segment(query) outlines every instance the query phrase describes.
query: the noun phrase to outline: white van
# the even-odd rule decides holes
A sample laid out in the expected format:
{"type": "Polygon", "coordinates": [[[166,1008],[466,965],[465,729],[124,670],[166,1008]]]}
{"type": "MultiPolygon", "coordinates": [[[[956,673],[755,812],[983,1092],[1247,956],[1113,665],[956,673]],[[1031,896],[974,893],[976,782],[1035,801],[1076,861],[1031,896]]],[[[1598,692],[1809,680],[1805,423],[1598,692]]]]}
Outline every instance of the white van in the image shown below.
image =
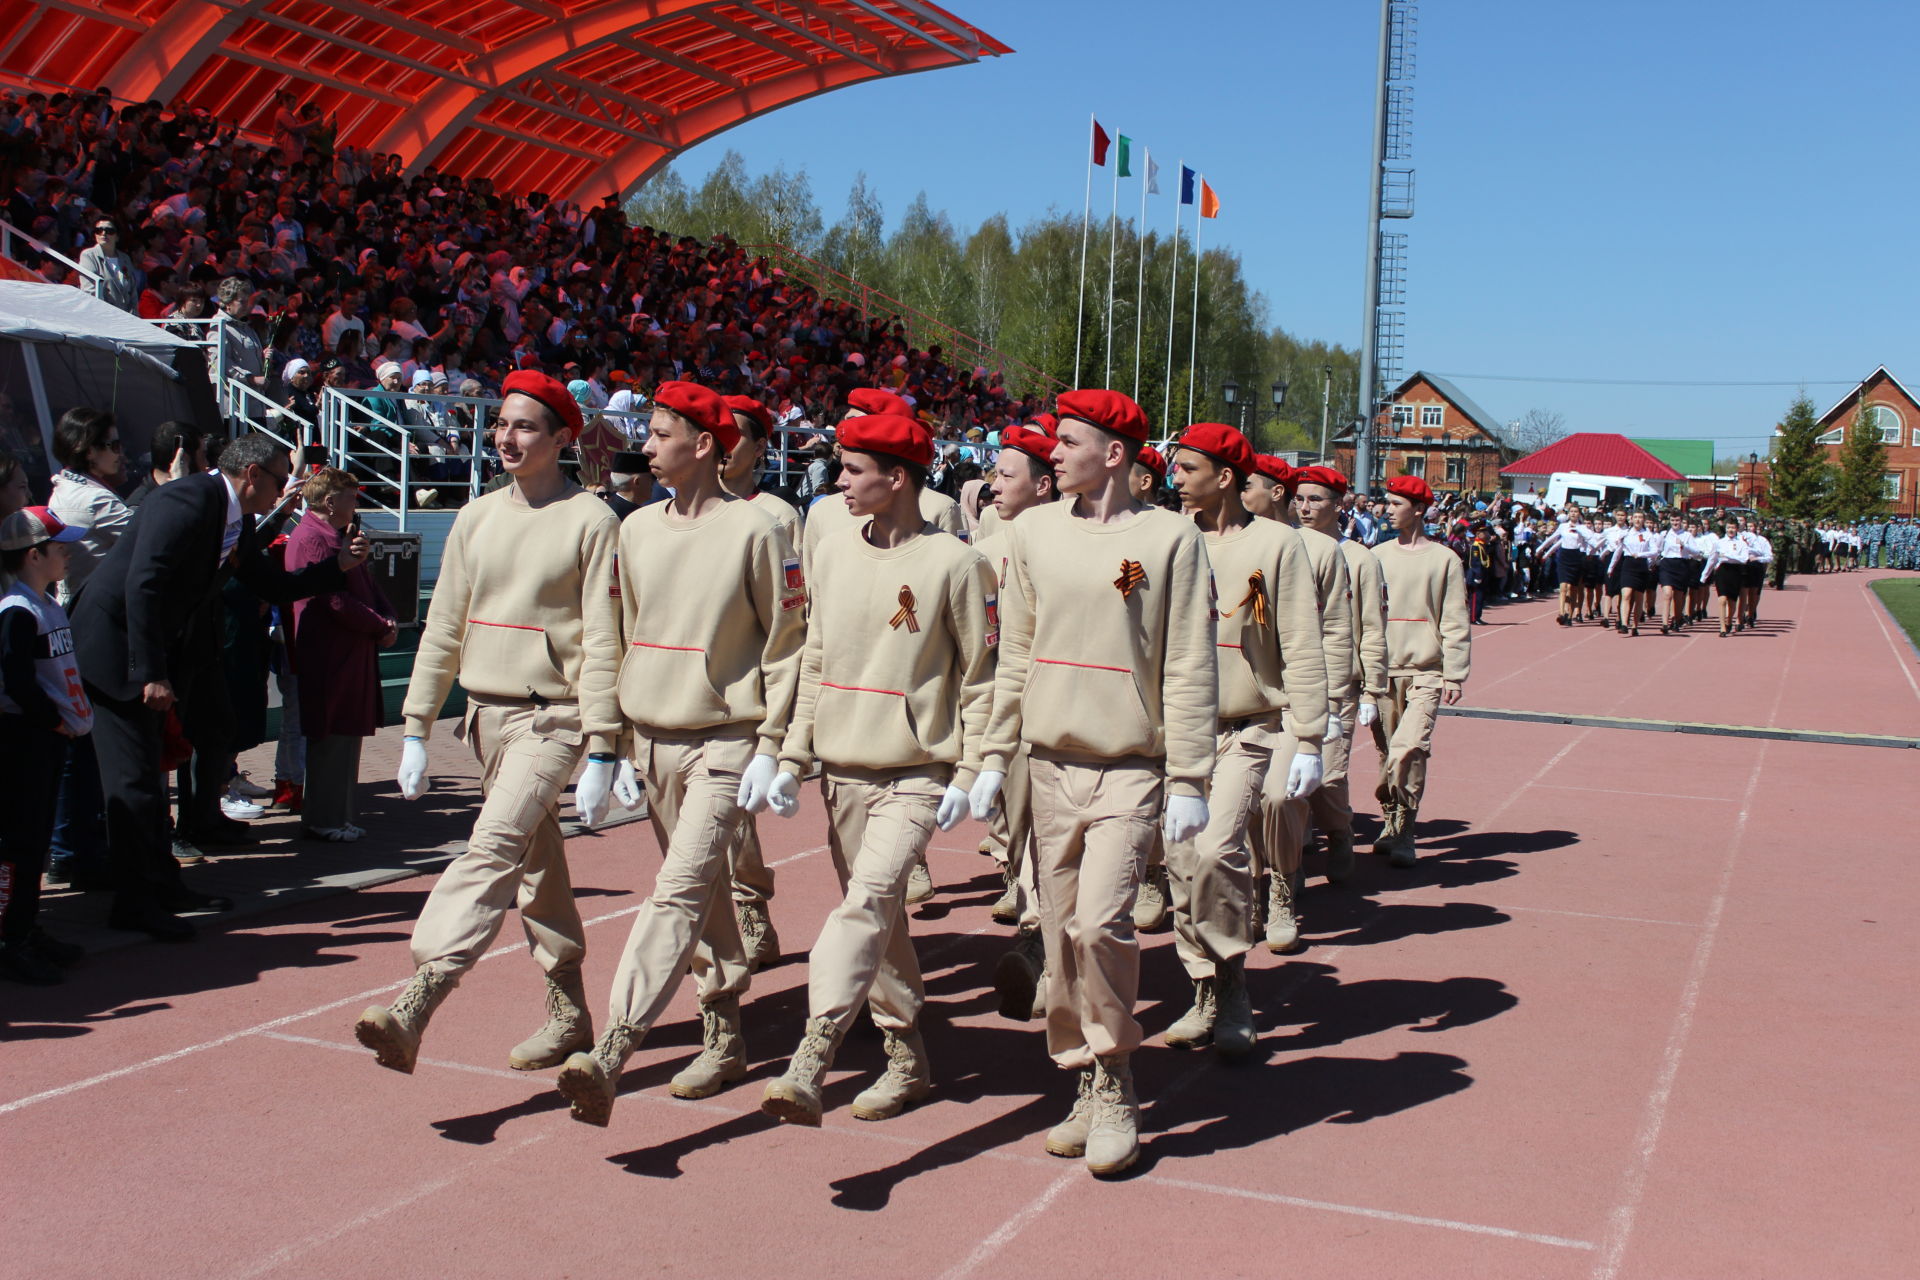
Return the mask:
{"type": "Polygon", "coordinates": [[[1611,509],[1618,506],[1650,508],[1663,502],[1660,492],[1646,482],[1622,476],[1600,475],[1575,472],[1558,472],[1551,475],[1542,503],[1558,509],[1570,504],[1586,508],[1611,509]]]}

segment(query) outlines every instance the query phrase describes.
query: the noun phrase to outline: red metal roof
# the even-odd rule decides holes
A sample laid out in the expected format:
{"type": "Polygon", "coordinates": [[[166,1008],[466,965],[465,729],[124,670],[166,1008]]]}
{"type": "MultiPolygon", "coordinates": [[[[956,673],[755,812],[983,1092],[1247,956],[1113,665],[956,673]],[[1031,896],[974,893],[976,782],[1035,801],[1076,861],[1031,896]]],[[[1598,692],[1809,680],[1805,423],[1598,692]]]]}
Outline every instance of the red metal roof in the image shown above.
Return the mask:
{"type": "Polygon", "coordinates": [[[1499,474],[1506,476],[1535,476],[1566,472],[1619,476],[1650,481],[1683,482],[1685,477],[1625,436],[1611,433],[1584,432],[1573,434],[1545,448],[1528,455],[1503,468],[1499,474]]]}
{"type": "Polygon", "coordinates": [[[747,119],[851,83],[973,62],[1011,49],[924,0],[37,0],[0,6],[0,84],[43,91],[107,89],[124,100],[182,102],[265,138],[271,136],[278,89],[340,118],[339,143],[405,156],[410,174],[431,166],[516,192],[533,189],[591,204],[610,192],[625,194],[675,154],[747,119]]]}

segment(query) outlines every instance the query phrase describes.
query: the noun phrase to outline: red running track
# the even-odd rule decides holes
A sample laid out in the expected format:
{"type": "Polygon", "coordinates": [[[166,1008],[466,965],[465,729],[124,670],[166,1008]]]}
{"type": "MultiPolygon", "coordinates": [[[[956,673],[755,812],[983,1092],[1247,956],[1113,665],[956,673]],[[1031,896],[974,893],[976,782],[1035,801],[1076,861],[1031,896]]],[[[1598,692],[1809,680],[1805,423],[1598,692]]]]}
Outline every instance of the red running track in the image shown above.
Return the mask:
{"type": "MultiPolygon", "coordinates": [[[[1904,751],[1443,719],[1417,868],[1396,874],[1369,857],[1352,887],[1307,891],[1308,950],[1252,966],[1262,1054],[1243,1067],[1150,1044],[1137,1059],[1148,1143],[1136,1176],[1108,1184],[1042,1152],[1041,1135],[1066,1109],[1068,1081],[1045,1063],[1038,1026],[999,1020],[986,983],[1007,933],[985,917],[997,886],[968,826],[942,839],[932,860],[943,894],[915,915],[938,1091],[928,1105],[888,1123],[855,1122],[846,1104],[881,1065],[877,1037],[856,1036],[834,1072],[823,1130],[779,1129],[756,1112],[761,1083],[781,1069],[804,1018],[804,949],[835,898],[817,801],[790,823],[762,818],[789,962],[757,976],[746,1007],[752,1078],[706,1103],[671,1100],[664,1082],[695,1050],[697,1023],[688,991],[633,1062],[610,1130],[572,1124],[549,1078],[506,1071],[505,1052],[540,1020],[538,983],[513,926],[437,1017],[416,1076],[383,1072],[351,1040],[352,1017],[405,978],[407,930],[429,884],[421,878],[295,907],[173,949],[147,944],[95,958],[62,989],[7,988],[0,1121],[9,1274],[28,1276],[552,1276],[614,1273],[987,1276],[1307,1273],[1514,1277],[1907,1276],[1920,1245],[1910,1191],[1920,1116],[1911,974],[1917,973],[1914,758],[1904,751]]],[[[1625,640],[1557,629],[1531,604],[1495,612],[1534,621],[1479,631],[1473,701],[1675,719],[1693,697],[1719,720],[1860,732],[1914,731],[1913,655],[1876,638],[1858,597],[1864,575],[1841,575],[1766,600],[1784,635],[1625,640]]],[[[597,1006],[657,850],[643,826],[570,844],[589,930],[588,989],[597,1006]]],[[[1164,933],[1148,940],[1143,1018],[1155,1036],[1183,1009],[1185,992],[1164,933]]]]}

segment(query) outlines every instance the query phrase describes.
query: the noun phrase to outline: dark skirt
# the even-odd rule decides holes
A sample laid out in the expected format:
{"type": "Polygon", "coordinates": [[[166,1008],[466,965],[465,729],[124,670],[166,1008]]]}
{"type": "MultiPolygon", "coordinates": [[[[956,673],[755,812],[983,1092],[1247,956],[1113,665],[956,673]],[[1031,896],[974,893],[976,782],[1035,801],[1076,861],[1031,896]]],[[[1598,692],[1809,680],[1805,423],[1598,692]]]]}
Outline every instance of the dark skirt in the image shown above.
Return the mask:
{"type": "Polygon", "coordinates": [[[1588,586],[1601,586],[1607,577],[1606,560],[1602,555],[1589,555],[1585,556],[1581,581],[1588,586]]]}
{"type": "Polygon", "coordinates": [[[1744,586],[1746,565],[1741,563],[1722,563],[1716,570],[1713,581],[1716,592],[1721,598],[1738,598],[1744,586]]]}
{"type": "Polygon", "coordinates": [[[1652,565],[1648,561],[1638,558],[1623,558],[1619,576],[1620,584],[1623,588],[1641,592],[1648,590],[1653,584],[1654,573],[1652,565]]]}
{"type": "Polygon", "coordinates": [[[1764,587],[1766,578],[1767,565],[1759,562],[1749,562],[1744,567],[1744,586],[1748,589],[1757,590],[1764,587]]]}
{"type": "Polygon", "coordinates": [[[1606,595],[1617,596],[1625,585],[1632,585],[1625,582],[1624,575],[1630,560],[1623,555],[1606,573],[1606,595]]]}
{"type": "Polygon", "coordinates": [[[1558,579],[1562,584],[1577,584],[1581,582],[1586,557],[1580,549],[1563,547],[1557,551],[1556,568],[1558,579]]]}
{"type": "Polygon", "coordinates": [[[1661,585],[1681,589],[1697,584],[1698,574],[1698,563],[1685,557],[1670,557],[1660,560],[1658,572],[1658,580],[1661,585]]]}

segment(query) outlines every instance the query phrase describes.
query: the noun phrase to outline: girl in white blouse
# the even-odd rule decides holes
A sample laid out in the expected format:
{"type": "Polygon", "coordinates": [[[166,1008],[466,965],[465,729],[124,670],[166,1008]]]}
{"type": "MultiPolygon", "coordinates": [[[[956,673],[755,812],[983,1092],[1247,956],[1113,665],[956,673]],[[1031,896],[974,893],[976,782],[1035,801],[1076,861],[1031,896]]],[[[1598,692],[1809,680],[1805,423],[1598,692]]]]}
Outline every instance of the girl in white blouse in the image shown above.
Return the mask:
{"type": "Polygon", "coordinates": [[[1735,523],[1731,521],[1722,524],[1718,535],[1712,539],[1712,545],[1701,580],[1712,580],[1720,603],[1721,627],[1719,635],[1725,639],[1734,629],[1737,606],[1745,583],[1745,568],[1750,557],[1747,544],[1739,537],[1735,523]]]}

